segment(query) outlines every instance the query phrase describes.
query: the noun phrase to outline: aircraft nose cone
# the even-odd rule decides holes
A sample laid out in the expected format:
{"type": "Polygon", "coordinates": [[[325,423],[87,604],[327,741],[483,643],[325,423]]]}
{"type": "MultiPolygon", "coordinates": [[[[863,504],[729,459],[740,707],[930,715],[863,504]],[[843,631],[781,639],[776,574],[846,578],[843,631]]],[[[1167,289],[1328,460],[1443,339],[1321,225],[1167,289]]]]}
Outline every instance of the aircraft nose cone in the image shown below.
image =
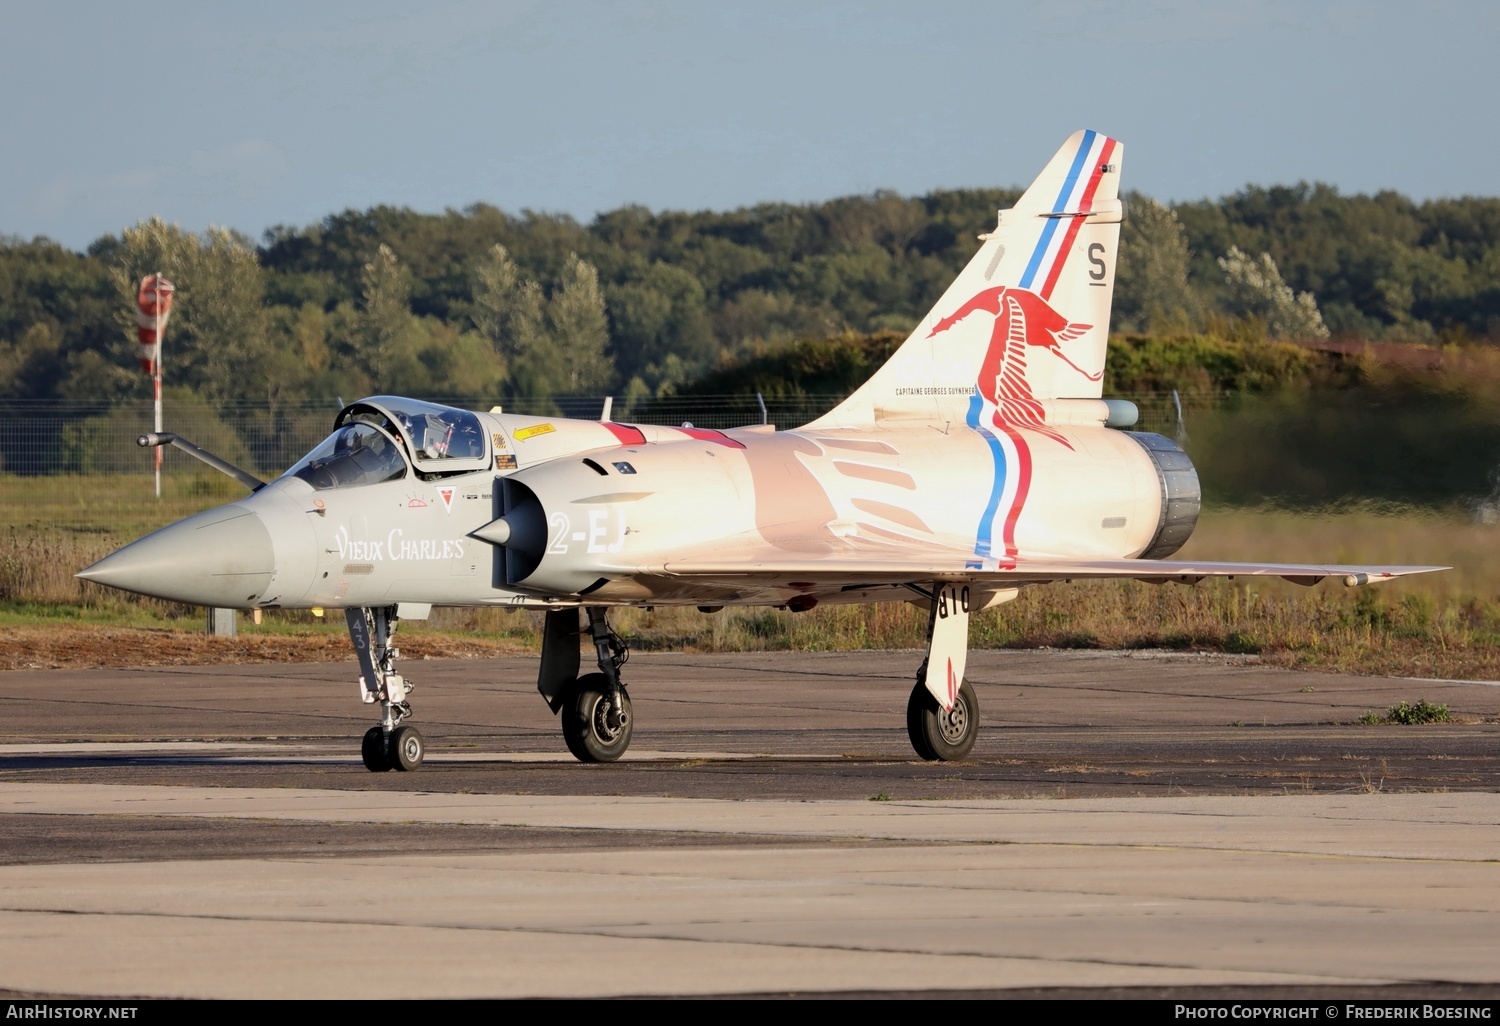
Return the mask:
{"type": "Polygon", "coordinates": [[[76,575],[83,579],[156,598],[212,607],[245,607],[261,597],[271,582],[275,569],[273,542],[261,518],[244,507],[230,505],[193,516],[161,529],[105,557],[76,575]]]}

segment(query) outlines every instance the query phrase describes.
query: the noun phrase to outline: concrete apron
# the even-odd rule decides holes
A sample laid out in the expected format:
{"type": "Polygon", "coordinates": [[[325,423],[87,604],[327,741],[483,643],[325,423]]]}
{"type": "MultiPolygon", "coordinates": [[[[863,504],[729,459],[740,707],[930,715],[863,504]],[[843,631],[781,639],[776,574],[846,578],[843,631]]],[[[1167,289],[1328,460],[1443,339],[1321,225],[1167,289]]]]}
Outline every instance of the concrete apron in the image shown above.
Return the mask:
{"type": "Polygon", "coordinates": [[[1353,984],[1417,981],[1500,982],[1493,944],[1500,928],[1500,795],[1447,793],[948,802],[807,802],[0,783],[0,813],[224,818],[337,822],[469,823],[599,829],[601,851],[217,860],[0,867],[0,988],[51,994],[231,997],[497,997],[1023,987],[1353,984]],[[827,838],[827,845],[691,847],[693,833],[827,838]],[[688,847],[608,849],[610,830],[680,831],[688,847]]]}

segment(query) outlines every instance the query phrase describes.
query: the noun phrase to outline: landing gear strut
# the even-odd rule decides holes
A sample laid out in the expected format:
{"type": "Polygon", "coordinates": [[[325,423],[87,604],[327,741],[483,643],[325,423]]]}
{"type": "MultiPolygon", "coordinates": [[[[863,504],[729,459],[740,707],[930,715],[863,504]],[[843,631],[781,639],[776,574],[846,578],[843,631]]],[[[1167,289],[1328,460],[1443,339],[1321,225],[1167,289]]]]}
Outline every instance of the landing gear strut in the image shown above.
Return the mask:
{"type": "Polygon", "coordinates": [[[620,758],[629,746],[633,728],[631,701],[619,673],[629,656],[625,642],[607,625],[604,607],[586,607],[588,622],[586,630],[593,643],[600,672],[577,676],[580,662],[578,639],[581,633],[577,609],[551,611],[547,615],[538,688],[561,721],[562,732],[569,751],[581,762],[613,762],[620,758]]]}
{"type": "Polygon", "coordinates": [[[407,696],[414,686],[393,668],[400,651],[391,643],[398,625],[395,607],[345,609],[346,621],[362,673],[360,678],[361,696],[366,704],[380,704],[381,722],[367,730],[362,740],[361,751],[363,764],[373,773],[391,770],[413,771],[421,765],[425,752],[425,741],[415,727],[401,723],[413,714],[407,696]]]}
{"type": "Polygon", "coordinates": [[[951,761],[965,758],[973,747],[979,730],[979,706],[973,689],[964,677],[966,664],[970,590],[967,584],[938,582],[933,586],[928,633],[928,654],[917,674],[917,679],[908,701],[906,718],[909,738],[917,756],[928,761],[951,761]]]}

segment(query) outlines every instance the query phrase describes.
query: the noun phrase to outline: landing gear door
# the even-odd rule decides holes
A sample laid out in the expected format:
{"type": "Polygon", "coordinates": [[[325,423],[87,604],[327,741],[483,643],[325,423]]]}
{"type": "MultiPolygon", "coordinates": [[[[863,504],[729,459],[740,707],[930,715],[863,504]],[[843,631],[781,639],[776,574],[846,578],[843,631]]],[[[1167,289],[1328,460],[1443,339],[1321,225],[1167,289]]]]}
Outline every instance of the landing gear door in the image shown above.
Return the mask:
{"type": "Polygon", "coordinates": [[[941,583],[934,589],[929,632],[929,645],[925,678],[926,687],[945,711],[953,707],[966,670],[970,589],[967,583],[941,583]]]}

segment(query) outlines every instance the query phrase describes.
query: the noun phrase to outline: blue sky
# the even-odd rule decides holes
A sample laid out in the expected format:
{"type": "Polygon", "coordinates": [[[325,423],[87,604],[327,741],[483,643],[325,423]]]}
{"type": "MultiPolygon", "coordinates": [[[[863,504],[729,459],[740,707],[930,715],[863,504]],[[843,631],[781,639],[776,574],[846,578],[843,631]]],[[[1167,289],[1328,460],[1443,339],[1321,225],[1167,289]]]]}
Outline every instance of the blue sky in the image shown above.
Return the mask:
{"type": "Polygon", "coordinates": [[[1500,4],[1473,2],[1254,2],[832,2],[429,0],[423,3],[36,3],[0,0],[0,127],[0,235],[48,236],[74,248],[154,214],[194,230],[221,223],[257,238],[272,224],[306,225],[338,210],[388,203],[433,212],[483,201],[506,209],[569,213],[581,219],[632,202],[658,209],[726,209],[763,201],[805,202],[885,188],[912,195],[946,187],[1026,184],[1074,128],[1095,127],[1126,143],[1125,185],[1166,200],[1219,196],[1250,184],[1326,180],[1348,193],[1392,188],[1417,198],[1500,194],[1493,48],[1500,35],[1500,4]]]}

